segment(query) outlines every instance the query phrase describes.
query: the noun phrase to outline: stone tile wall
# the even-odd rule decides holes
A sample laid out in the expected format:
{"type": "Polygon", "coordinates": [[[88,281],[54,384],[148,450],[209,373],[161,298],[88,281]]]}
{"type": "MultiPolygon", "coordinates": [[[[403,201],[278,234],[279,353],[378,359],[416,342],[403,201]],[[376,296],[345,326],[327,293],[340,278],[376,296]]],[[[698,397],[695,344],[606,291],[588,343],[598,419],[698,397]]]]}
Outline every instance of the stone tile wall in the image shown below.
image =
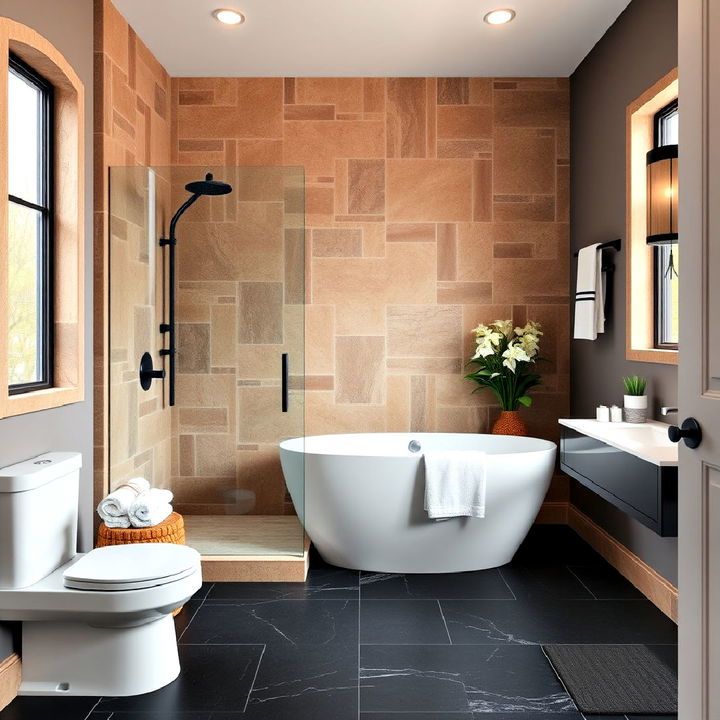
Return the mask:
{"type": "MultiPolygon", "coordinates": [[[[306,433],[393,431],[487,431],[497,414],[496,402],[487,392],[471,394],[473,386],[462,378],[464,363],[474,349],[470,330],[478,323],[511,317],[520,325],[530,318],[544,324],[543,386],[536,394],[533,408],[523,412],[532,434],[557,440],[557,418],[568,413],[569,313],[568,296],[569,128],[567,79],[548,78],[174,78],[171,86],[173,166],[301,166],[305,173],[306,305],[305,311],[306,433]]],[[[270,409],[276,401],[279,366],[274,359],[281,341],[279,317],[282,308],[284,333],[301,326],[301,306],[287,303],[293,281],[277,273],[300,239],[283,214],[294,200],[272,195],[271,183],[239,178],[240,195],[228,205],[214,200],[201,211],[226,227],[198,223],[196,239],[180,251],[183,334],[188,349],[178,392],[183,402],[174,418],[177,451],[173,482],[186,502],[205,512],[215,506],[240,488],[255,492],[253,513],[289,512],[274,441],[297,427],[270,409]]],[[[550,498],[566,499],[566,482],[557,480],[550,498]]]]}

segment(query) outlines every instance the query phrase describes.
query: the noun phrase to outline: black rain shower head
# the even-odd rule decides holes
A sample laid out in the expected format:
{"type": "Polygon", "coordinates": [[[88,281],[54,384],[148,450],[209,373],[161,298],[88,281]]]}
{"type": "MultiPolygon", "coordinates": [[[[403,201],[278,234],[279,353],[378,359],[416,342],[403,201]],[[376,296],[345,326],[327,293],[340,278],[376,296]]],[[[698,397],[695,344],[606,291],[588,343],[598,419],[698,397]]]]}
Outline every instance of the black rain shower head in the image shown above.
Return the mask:
{"type": "Polygon", "coordinates": [[[229,184],[219,181],[214,180],[212,173],[207,173],[204,181],[197,181],[189,183],[184,187],[187,191],[196,195],[223,195],[232,192],[232,188],[229,184]]]}

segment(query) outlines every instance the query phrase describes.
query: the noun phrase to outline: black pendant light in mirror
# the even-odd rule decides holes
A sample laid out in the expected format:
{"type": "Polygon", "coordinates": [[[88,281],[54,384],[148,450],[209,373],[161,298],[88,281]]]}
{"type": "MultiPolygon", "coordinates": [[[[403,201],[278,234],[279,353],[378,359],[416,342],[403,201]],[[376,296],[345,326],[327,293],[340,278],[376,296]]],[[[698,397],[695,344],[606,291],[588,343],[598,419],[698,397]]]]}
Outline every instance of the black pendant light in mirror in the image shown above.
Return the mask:
{"type": "Polygon", "coordinates": [[[669,144],[653,148],[647,154],[647,236],[646,241],[648,245],[663,245],[674,244],[678,242],[678,144],[669,144]]]}

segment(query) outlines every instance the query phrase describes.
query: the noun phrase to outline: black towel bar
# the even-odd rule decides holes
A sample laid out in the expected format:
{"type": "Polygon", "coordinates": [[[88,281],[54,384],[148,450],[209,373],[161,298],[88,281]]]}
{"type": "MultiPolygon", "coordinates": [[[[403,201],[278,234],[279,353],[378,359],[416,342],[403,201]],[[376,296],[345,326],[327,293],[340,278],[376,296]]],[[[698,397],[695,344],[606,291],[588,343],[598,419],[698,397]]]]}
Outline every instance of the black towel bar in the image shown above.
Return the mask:
{"type": "MultiPolygon", "coordinates": [[[[600,251],[607,249],[611,249],[619,252],[621,250],[622,240],[618,238],[618,239],[604,243],[600,244],[597,249],[600,251]]],[[[573,256],[578,258],[578,252],[575,252],[573,256]]]]}

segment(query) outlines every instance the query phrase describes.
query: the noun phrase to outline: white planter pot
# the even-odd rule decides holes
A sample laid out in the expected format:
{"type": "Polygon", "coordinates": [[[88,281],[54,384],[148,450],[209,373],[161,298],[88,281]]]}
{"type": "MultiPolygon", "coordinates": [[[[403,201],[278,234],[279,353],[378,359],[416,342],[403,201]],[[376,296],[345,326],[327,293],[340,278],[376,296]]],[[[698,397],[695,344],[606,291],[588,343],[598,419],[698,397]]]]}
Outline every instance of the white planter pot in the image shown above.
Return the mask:
{"type": "Polygon", "coordinates": [[[647,419],[647,413],[648,399],[646,395],[641,396],[629,395],[624,395],[624,418],[626,422],[633,423],[644,423],[647,419]]]}

